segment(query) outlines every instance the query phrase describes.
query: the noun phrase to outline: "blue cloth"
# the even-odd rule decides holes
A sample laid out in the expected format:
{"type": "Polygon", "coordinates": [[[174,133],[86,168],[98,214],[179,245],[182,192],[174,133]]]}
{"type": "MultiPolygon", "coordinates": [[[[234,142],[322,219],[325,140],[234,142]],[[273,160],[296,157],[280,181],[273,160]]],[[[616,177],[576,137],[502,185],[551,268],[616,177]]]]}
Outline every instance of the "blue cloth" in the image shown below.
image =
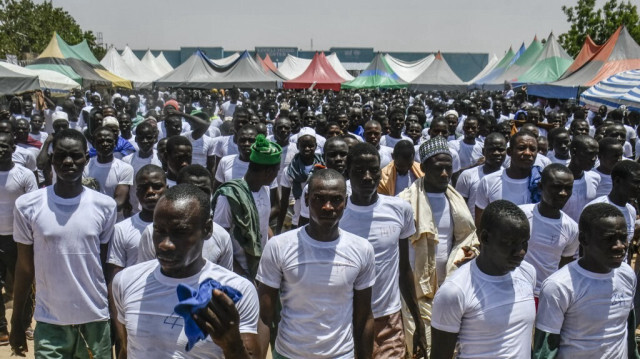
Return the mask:
{"type": "Polygon", "coordinates": [[[532,166],[531,173],[529,177],[529,183],[528,188],[530,193],[530,197],[531,203],[537,203],[541,201],[542,191],[539,187],[539,183],[541,180],[541,176],[542,168],[539,166],[532,166]]]}
{"type": "Polygon", "coordinates": [[[242,293],[232,287],[224,286],[215,280],[209,278],[202,282],[197,290],[187,285],[181,284],[177,285],[177,294],[179,302],[174,308],[175,313],[179,315],[183,318],[185,323],[184,330],[188,340],[185,350],[190,351],[197,342],[205,339],[207,335],[198,325],[191,316],[204,308],[206,308],[212,297],[212,291],[216,289],[220,290],[230,297],[235,304],[242,298],[242,293]]]}
{"type": "MultiPolygon", "coordinates": [[[[118,136],[117,142],[115,147],[114,149],[114,153],[118,152],[122,154],[123,157],[135,152],[136,152],[136,150],[134,146],[127,140],[120,136],[118,136]]],[[[92,146],[89,150],[89,155],[91,158],[97,156],[97,152],[95,148],[92,146]]]]}

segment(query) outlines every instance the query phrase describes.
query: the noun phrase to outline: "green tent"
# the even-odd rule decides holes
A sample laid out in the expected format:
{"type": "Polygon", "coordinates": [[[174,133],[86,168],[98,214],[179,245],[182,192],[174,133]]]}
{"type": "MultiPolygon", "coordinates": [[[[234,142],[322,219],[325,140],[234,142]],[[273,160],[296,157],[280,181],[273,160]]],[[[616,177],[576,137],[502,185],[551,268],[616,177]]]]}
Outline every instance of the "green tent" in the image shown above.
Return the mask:
{"type": "Polygon", "coordinates": [[[543,49],[543,46],[536,36],[532,42],[520,56],[520,57],[505,70],[503,74],[493,79],[487,84],[486,83],[484,89],[491,89],[498,90],[503,88],[505,82],[513,83],[517,81],[518,77],[526,72],[535,64],[543,49]]]}
{"type": "Polygon", "coordinates": [[[535,64],[525,73],[518,77],[517,82],[522,84],[531,83],[543,83],[552,82],[558,80],[562,75],[571,65],[573,60],[560,45],[553,34],[552,32],[548,38],[543,50],[535,64]]]}
{"type": "Polygon", "coordinates": [[[479,88],[483,87],[485,83],[487,83],[501,75],[507,68],[516,55],[511,46],[503,57],[495,66],[495,67],[484,76],[471,83],[471,87],[479,88]]]}
{"type": "Polygon", "coordinates": [[[342,89],[387,88],[405,88],[409,85],[399,77],[391,68],[382,54],[378,53],[367,67],[358,77],[351,81],[343,83],[341,86],[342,89]]]}

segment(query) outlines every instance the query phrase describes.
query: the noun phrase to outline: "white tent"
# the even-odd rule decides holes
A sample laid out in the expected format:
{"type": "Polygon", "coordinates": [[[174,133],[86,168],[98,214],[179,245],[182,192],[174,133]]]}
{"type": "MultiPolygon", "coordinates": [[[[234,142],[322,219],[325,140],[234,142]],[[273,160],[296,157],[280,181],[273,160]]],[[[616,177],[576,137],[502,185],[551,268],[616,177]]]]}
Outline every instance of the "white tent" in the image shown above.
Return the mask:
{"type": "Polygon", "coordinates": [[[333,53],[326,57],[328,61],[334,69],[338,74],[341,77],[347,81],[350,81],[354,79],[354,76],[353,76],[347,72],[347,71],[340,61],[336,53],[333,53]]]}
{"type": "Polygon", "coordinates": [[[210,59],[211,62],[215,65],[221,67],[225,67],[229,65],[235,61],[239,58],[241,54],[237,52],[229,56],[219,59],[210,59]]]}
{"type": "Polygon", "coordinates": [[[134,81],[136,87],[146,87],[150,86],[152,82],[156,80],[159,76],[151,69],[142,63],[138,58],[128,46],[126,46],[122,53],[121,58],[134,73],[136,77],[134,78],[130,78],[130,80],[134,81]]]}
{"type": "Polygon", "coordinates": [[[135,82],[139,79],[135,71],[128,66],[119,54],[116,49],[112,47],[107,52],[103,58],[99,63],[112,73],[125,79],[133,81],[135,86],[138,87],[138,83],[135,82]]]}
{"type": "Polygon", "coordinates": [[[312,60],[310,59],[305,59],[297,57],[291,55],[287,55],[285,59],[278,67],[279,72],[288,79],[293,79],[298,77],[304,73],[307,68],[312,60]]]}
{"type": "Polygon", "coordinates": [[[166,59],[162,51],[161,51],[157,57],[155,59],[156,64],[158,65],[160,69],[165,72],[165,74],[173,70],[174,69],[171,65],[166,59]]]}
{"type": "Polygon", "coordinates": [[[387,62],[391,68],[400,78],[406,82],[411,82],[427,69],[435,59],[435,56],[432,54],[422,59],[415,61],[410,62],[401,60],[394,57],[386,53],[385,58],[387,62]]]}
{"type": "Polygon", "coordinates": [[[469,84],[473,84],[474,83],[485,76],[498,64],[499,60],[495,53],[492,56],[483,70],[470,80],[465,83],[469,84]]]}
{"type": "Polygon", "coordinates": [[[156,76],[160,77],[167,73],[164,69],[161,68],[157,62],[156,58],[153,55],[150,50],[148,50],[143,57],[141,61],[141,62],[145,65],[152,71],[153,71],[156,76]]]}
{"type": "Polygon", "coordinates": [[[0,61],[0,66],[14,72],[30,76],[37,76],[39,81],[40,89],[49,89],[55,97],[56,94],[62,95],[66,95],[72,90],[81,87],[80,84],[68,77],[58,72],[49,70],[39,69],[29,69],[16,65],[0,61]]]}

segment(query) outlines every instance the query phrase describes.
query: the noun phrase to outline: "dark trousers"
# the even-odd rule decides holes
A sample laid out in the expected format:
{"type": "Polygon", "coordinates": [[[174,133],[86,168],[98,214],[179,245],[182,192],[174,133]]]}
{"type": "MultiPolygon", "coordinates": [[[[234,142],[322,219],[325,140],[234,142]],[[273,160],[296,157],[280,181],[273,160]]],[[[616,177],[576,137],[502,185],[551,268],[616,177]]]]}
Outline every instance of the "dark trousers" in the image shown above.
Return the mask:
{"type": "MultiPolygon", "coordinates": [[[[5,299],[1,289],[4,288],[4,292],[13,292],[13,283],[17,258],[17,245],[14,241],[12,235],[0,235],[0,332],[7,331],[7,323],[5,305],[5,299]]],[[[33,313],[33,290],[31,290],[26,303],[24,312],[25,328],[30,327],[33,313]]]]}

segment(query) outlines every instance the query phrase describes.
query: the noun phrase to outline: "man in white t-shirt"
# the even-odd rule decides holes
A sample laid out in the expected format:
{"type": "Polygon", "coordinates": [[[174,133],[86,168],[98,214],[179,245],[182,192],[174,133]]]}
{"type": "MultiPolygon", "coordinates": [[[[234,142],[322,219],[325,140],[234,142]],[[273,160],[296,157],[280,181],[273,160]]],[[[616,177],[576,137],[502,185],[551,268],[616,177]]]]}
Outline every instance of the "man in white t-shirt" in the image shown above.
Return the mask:
{"type": "MultiPolygon", "coordinates": [[[[5,133],[0,133],[0,186],[0,345],[6,345],[10,342],[5,311],[5,302],[1,291],[1,287],[5,287],[5,293],[11,292],[16,264],[17,246],[13,238],[13,210],[17,198],[26,193],[37,190],[37,184],[33,172],[22,166],[14,163],[12,159],[12,154],[16,147],[13,135],[5,133]]],[[[31,318],[29,314],[25,319],[27,323],[26,328],[30,327],[31,318]]]]}
{"type": "Polygon", "coordinates": [[[538,147],[536,138],[531,134],[527,132],[519,132],[511,136],[507,150],[507,155],[511,157],[511,162],[508,168],[498,171],[486,176],[480,180],[476,194],[475,215],[476,227],[480,224],[483,210],[490,203],[496,200],[502,199],[507,200],[517,205],[525,204],[534,202],[532,196],[530,185],[532,172],[536,170],[541,171],[541,168],[534,168],[534,164],[537,156],[538,147]]]}
{"type": "Polygon", "coordinates": [[[592,170],[600,176],[601,180],[596,192],[596,196],[600,197],[609,194],[613,186],[611,176],[611,171],[616,164],[621,161],[623,154],[623,147],[615,138],[602,138],[598,143],[599,147],[598,154],[598,158],[599,166],[592,170]]]}
{"type": "MultiPolygon", "coordinates": [[[[611,191],[608,195],[601,196],[588,203],[587,206],[596,203],[607,203],[612,205],[618,209],[623,215],[627,224],[628,244],[632,243],[635,235],[636,215],[636,208],[631,204],[633,200],[639,198],[640,192],[640,163],[629,160],[624,160],[617,163],[613,168],[611,173],[611,177],[613,184],[611,191]]],[[[628,259],[628,263],[631,263],[633,252],[628,259]]]]}
{"type": "Polygon", "coordinates": [[[176,186],[177,176],[180,170],[192,163],[192,146],[190,141],[184,136],[173,136],[167,140],[166,149],[163,155],[164,156],[164,160],[167,164],[167,183],[168,187],[176,186]]]}
{"type": "Polygon", "coordinates": [[[546,155],[552,163],[559,163],[567,166],[571,159],[570,154],[570,148],[571,138],[568,130],[562,127],[553,129],[549,133],[549,140],[552,150],[546,155]]]}
{"type": "MultiPolygon", "coordinates": [[[[125,208],[128,204],[130,188],[133,184],[133,178],[134,174],[132,166],[114,157],[113,151],[116,141],[116,137],[112,131],[105,127],[98,127],[93,134],[93,143],[98,155],[91,159],[87,165],[83,176],[95,178],[100,185],[100,192],[115,199],[118,208],[118,212],[123,212],[125,208]]],[[[130,213],[130,208],[127,208],[126,214],[130,213]]]]}
{"type": "Polygon", "coordinates": [[[455,346],[459,343],[458,356],[462,358],[519,358],[530,359],[531,335],[535,320],[535,305],[533,292],[536,279],[536,272],[533,266],[523,260],[526,255],[530,229],[526,216],[515,204],[505,200],[499,200],[493,202],[486,207],[481,220],[480,240],[482,248],[477,258],[464,265],[449,277],[435,295],[433,302],[433,313],[431,322],[433,346],[430,359],[449,359],[453,357],[455,346]]]}
{"type": "Polygon", "coordinates": [[[380,167],[383,168],[387,166],[392,160],[393,150],[394,147],[390,147],[386,146],[380,144],[380,141],[382,133],[382,128],[379,122],[374,120],[368,120],[364,125],[364,133],[363,135],[365,142],[372,144],[378,150],[380,157],[380,167]]]}
{"type": "Polygon", "coordinates": [[[35,113],[37,114],[33,114],[29,123],[30,125],[30,129],[29,136],[35,140],[44,143],[49,134],[47,132],[43,132],[42,129],[44,123],[44,119],[41,114],[35,113]]]}
{"type": "Polygon", "coordinates": [[[574,259],[578,252],[578,224],[561,210],[571,195],[573,186],[573,176],[570,170],[563,165],[555,163],[548,166],[543,170],[539,185],[542,191],[541,201],[536,204],[527,204],[519,206],[529,221],[531,232],[527,253],[524,260],[536,269],[536,285],[534,291],[536,299],[536,305],[542,283],[550,275],[574,259]]]}
{"type": "Polygon", "coordinates": [[[138,259],[138,249],[140,242],[140,237],[147,226],[153,222],[153,215],[155,207],[159,199],[164,193],[166,189],[166,176],[162,168],[152,164],[148,164],[143,167],[136,173],[134,187],[134,192],[141,207],[141,211],[115,225],[114,236],[110,244],[107,261],[109,270],[109,279],[112,280],[114,276],[124,268],[136,264],[138,259]]]}
{"type": "Polygon", "coordinates": [[[56,184],[24,195],[17,199],[14,214],[14,239],[18,244],[18,257],[15,275],[14,300],[10,340],[12,349],[19,354],[27,350],[24,321],[26,299],[35,276],[36,289],[36,304],[34,318],[38,323],[36,327],[34,342],[36,356],[58,353],[60,357],[85,357],[108,358],[111,354],[111,345],[106,281],[103,275],[103,263],[116,220],[116,203],[112,198],[82,186],[82,174],[88,158],[88,147],[84,136],[78,131],[68,129],[60,132],[54,140],[52,162],[57,178],[56,184]]]}
{"type": "Polygon", "coordinates": [[[479,159],[483,157],[482,151],[483,145],[482,143],[476,140],[478,132],[478,119],[474,116],[469,116],[465,118],[463,127],[464,137],[461,139],[457,139],[449,142],[449,146],[457,152],[460,158],[460,165],[463,170],[477,164],[479,159]]]}
{"type": "Polygon", "coordinates": [[[579,223],[579,238],[582,249],[582,258],[567,265],[548,277],[542,286],[536,323],[533,358],[635,358],[639,356],[636,347],[633,297],[636,289],[636,276],[632,268],[624,262],[628,245],[625,219],[618,209],[607,203],[597,203],[586,207],[581,215],[579,223]]]}
{"type": "Polygon", "coordinates": [[[220,160],[217,166],[213,187],[214,191],[222,184],[230,180],[241,178],[245,175],[249,165],[249,158],[251,154],[251,146],[255,141],[258,134],[256,127],[252,125],[246,125],[239,129],[237,133],[233,136],[238,149],[237,153],[225,156],[220,160]]]}
{"type": "Polygon", "coordinates": [[[346,185],[343,175],[334,170],[325,169],[314,172],[309,181],[307,199],[310,209],[310,221],[307,225],[272,238],[265,247],[257,277],[261,309],[261,319],[268,326],[272,325],[278,296],[282,304],[281,319],[274,348],[274,358],[372,358],[374,322],[371,311],[372,287],[375,281],[375,259],[373,247],[367,240],[340,229],[338,225],[346,205],[346,185]]]}
{"type": "MultiPolygon", "coordinates": [[[[135,175],[143,167],[149,164],[151,164],[162,167],[162,163],[159,158],[157,151],[154,147],[157,143],[158,133],[157,127],[148,121],[144,121],[135,128],[135,139],[137,146],[137,151],[122,158],[122,161],[132,166],[135,175]]],[[[129,195],[129,202],[132,208],[132,213],[138,213],[141,209],[140,204],[134,190],[130,190],[129,195]]]]}
{"type": "Polygon", "coordinates": [[[393,110],[389,115],[390,133],[385,135],[381,137],[380,141],[380,145],[387,146],[393,148],[398,141],[403,140],[407,140],[412,141],[412,139],[404,134],[403,131],[405,124],[405,115],[402,109],[397,108],[393,110]]]}
{"type": "MultiPolygon", "coordinates": [[[[14,163],[21,165],[26,168],[32,171],[36,171],[36,156],[33,151],[24,148],[16,145],[16,148],[12,155],[12,159],[14,163]]],[[[14,137],[14,125],[12,121],[6,120],[0,120],[0,133],[7,133],[14,137]]]]}
{"type": "Polygon", "coordinates": [[[579,135],[574,137],[571,146],[571,161],[568,167],[574,175],[574,183],[572,195],[564,206],[563,211],[577,222],[584,207],[591,201],[596,198],[597,190],[600,183],[600,177],[596,172],[591,170],[594,166],[598,153],[598,142],[590,136],[579,135]]]}
{"type": "Polygon", "coordinates": [[[211,173],[215,168],[215,163],[216,159],[215,154],[215,143],[212,138],[205,134],[209,126],[208,115],[201,111],[196,110],[188,114],[180,112],[171,112],[172,114],[176,114],[187,120],[190,125],[192,130],[183,133],[182,136],[186,137],[192,144],[192,163],[206,167],[211,173]]]}
{"type": "Polygon", "coordinates": [[[164,197],[159,200],[154,215],[153,242],[158,260],[152,260],[126,268],[114,278],[112,286],[114,306],[118,316],[114,321],[120,349],[119,357],[140,358],[144,357],[163,358],[175,357],[186,358],[250,358],[254,355],[261,356],[258,342],[257,329],[259,317],[259,303],[255,289],[249,281],[226,269],[208,261],[202,257],[203,242],[212,234],[211,210],[208,196],[194,185],[180,184],[167,190],[164,197]],[[221,289],[214,289],[211,293],[211,298],[207,306],[190,317],[205,334],[205,340],[197,341],[189,352],[185,348],[188,341],[185,319],[175,313],[174,308],[179,302],[176,292],[177,284],[184,284],[198,290],[200,284],[207,279],[213,279],[223,286],[228,286],[240,292],[242,296],[235,304],[221,289]]]}
{"type": "Polygon", "coordinates": [[[470,212],[475,219],[475,210],[476,194],[480,180],[490,174],[500,170],[506,156],[506,139],[502,134],[495,132],[489,134],[485,139],[482,154],[485,159],[484,164],[479,166],[464,170],[462,172],[457,179],[455,188],[466,200],[470,212]]]}
{"type": "Polygon", "coordinates": [[[243,126],[249,124],[249,114],[246,108],[239,107],[234,113],[232,122],[233,128],[233,134],[228,136],[222,136],[214,138],[215,144],[214,149],[214,153],[216,157],[216,164],[219,164],[222,157],[238,153],[238,147],[236,143],[235,136],[243,126]]]}
{"type": "MultiPolygon", "coordinates": [[[[415,233],[415,228],[413,212],[408,202],[396,197],[378,195],[377,189],[381,176],[379,153],[373,145],[368,143],[358,143],[350,150],[347,161],[348,173],[351,183],[352,192],[349,197],[347,206],[339,223],[339,228],[366,239],[373,245],[376,261],[376,280],[372,290],[372,309],[374,320],[374,347],[373,358],[403,358],[405,354],[405,344],[401,313],[401,293],[414,319],[421,317],[412,285],[414,278],[409,259],[409,237],[415,233]]],[[[427,342],[423,325],[417,325],[418,330],[414,337],[413,354],[427,353],[427,342]]]]}
{"type": "Polygon", "coordinates": [[[223,103],[220,107],[219,116],[223,118],[235,116],[234,115],[236,108],[242,106],[242,102],[239,100],[240,94],[240,90],[234,87],[230,92],[230,100],[223,103]]]}

